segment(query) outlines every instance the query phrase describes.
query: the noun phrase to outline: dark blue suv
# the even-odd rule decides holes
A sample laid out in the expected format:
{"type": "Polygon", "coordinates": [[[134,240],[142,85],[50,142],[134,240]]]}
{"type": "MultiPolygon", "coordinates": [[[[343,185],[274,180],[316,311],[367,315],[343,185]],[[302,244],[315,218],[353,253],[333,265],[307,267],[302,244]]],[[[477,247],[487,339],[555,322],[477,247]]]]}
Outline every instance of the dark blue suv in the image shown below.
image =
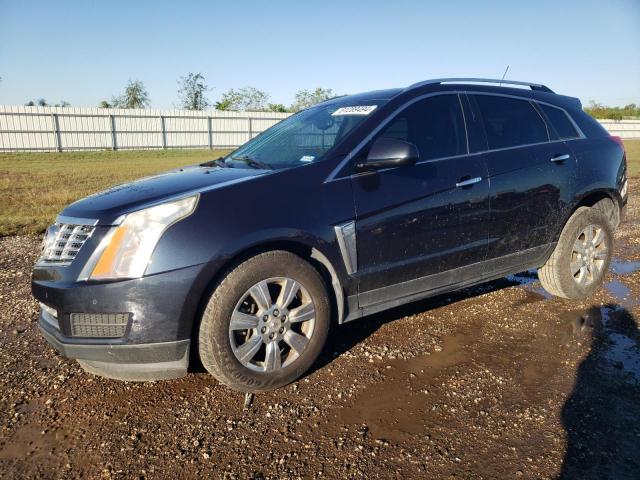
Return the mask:
{"type": "Polygon", "coordinates": [[[90,372],[127,380],[170,378],[186,374],[190,359],[198,359],[221,383],[246,392],[272,389],[295,380],[313,364],[322,349],[333,321],[340,324],[415,300],[537,267],[542,286],[556,296],[579,299],[595,292],[610,263],[614,229],[618,226],[627,198],[626,160],[622,143],[582,111],[579,99],[556,94],[542,84],[476,79],[443,79],[423,82],[404,88],[337,97],[291,116],[225,157],[158,175],[98,193],[68,206],[46,233],[42,255],[33,272],[33,295],[41,302],[40,327],[45,338],[61,353],[77,360],[90,372]]]}

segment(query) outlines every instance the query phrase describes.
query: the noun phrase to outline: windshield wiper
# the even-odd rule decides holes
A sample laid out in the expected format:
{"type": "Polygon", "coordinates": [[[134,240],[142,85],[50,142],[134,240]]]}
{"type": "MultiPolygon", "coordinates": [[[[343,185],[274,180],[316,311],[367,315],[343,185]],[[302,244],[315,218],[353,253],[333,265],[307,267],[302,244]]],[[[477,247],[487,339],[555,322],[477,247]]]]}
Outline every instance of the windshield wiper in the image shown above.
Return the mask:
{"type": "Polygon", "coordinates": [[[245,163],[251,167],[261,169],[265,169],[272,170],[273,168],[268,164],[259,160],[248,155],[240,155],[242,156],[231,157],[232,160],[240,161],[245,163]]]}
{"type": "Polygon", "coordinates": [[[229,168],[229,165],[225,164],[224,157],[219,157],[219,158],[205,162],[200,164],[200,166],[204,167],[208,167],[217,166],[223,168],[229,168]]]}

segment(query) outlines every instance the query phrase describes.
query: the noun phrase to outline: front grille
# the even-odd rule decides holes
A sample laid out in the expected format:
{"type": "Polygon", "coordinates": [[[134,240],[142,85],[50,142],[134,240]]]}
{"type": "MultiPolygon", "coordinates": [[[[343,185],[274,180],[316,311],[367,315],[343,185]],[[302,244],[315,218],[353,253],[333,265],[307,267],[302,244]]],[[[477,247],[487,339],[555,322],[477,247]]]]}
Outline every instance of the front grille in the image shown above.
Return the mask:
{"type": "Polygon", "coordinates": [[[89,337],[112,338],[122,337],[125,333],[128,322],[130,317],[130,313],[70,313],[71,334],[75,337],[89,337]]]}
{"type": "Polygon", "coordinates": [[[96,228],[91,225],[79,225],[67,223],[57,223],[48,228],[43,242],[43,249],[40,262],[51,263],[70,263],[77,255],[83,245],[96,228]]]}

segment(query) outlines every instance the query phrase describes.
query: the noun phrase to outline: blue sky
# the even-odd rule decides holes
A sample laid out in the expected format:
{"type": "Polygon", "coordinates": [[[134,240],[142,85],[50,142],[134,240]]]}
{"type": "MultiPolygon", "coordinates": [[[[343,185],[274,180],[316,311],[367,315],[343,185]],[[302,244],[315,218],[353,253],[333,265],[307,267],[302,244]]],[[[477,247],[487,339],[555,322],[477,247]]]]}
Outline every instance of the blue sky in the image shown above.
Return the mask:
{"type": "Polygon", "coordinates": [[[545,83],[556,91],[580,97],[585,104],[591,99],[614,106],[640,102],[640,0],[434,1],[376,0],[357,2],[324,0],[320,1],[152,1],[0,0],[0,104],[21,104],[44,96],[51,104],[64,99],[77,106],[92,106],[121,92],[129,78],[143,80],[150,94],[153,107],[172,107],[177,104],[177,78],[189,72],[202,72],[213,89],[208,96],[215,101],[226,89],[250,85],[269,92],[272,102],[290,104],[297,89],[326,86],[341,94],[409,84],[427,78],[451,76],[500,77],[509,64],[508,78],[545,83]]]}

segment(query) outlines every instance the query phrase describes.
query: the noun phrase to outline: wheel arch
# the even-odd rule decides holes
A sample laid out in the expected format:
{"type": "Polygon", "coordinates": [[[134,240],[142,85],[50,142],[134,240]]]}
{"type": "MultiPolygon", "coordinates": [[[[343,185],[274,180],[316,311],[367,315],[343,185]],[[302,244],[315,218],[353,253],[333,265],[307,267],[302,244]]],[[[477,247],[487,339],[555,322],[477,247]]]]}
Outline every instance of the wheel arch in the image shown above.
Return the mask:
{"type": "Polygon", "coordinates": [[[246,260],[262,253],[278,250],[290,252],[300,257],[311,265],[322,277],[326,285],[332,311],[340,324],[346,315],[345,306],[345,294],[336,269],[327,256],[315,246],[308,245],[301,242],[283,239],[279,240],[264,241],[241,249],[225,259],[210,275],[206,286],[200,295],[197,308],[193,319],[191,337],[193,345],[197,345],[197,337],[201,318],[210,296],[218,285],[231,270],[246,260]]]}
{"type": "Polygon", "coordinates": [[[581,194],[561,223],[554,236],[553,241],[557,242],[564,227],[577,210],[581,207],[593,207],[598,202],[604,199],[608,199],[612,201],[614,206],[620,211],[622,208],[622,200],[619,194],[616,190],[607,188],[600,188],[581,194]]]}

